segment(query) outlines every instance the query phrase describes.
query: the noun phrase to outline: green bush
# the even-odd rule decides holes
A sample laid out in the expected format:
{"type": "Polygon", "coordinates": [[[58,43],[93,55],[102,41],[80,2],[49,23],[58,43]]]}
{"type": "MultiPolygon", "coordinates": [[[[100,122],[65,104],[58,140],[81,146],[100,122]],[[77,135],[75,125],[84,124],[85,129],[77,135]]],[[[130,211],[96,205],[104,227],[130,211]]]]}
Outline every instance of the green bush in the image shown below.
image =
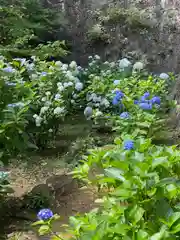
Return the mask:
{"type": "MultiPolygon", "coordinates": [[[[7,55],[18,56],[29,56],[38,54],[43,55],[42,46],[37,46],[40,44],[45,44],[48,49],[50,56],[53,56],[60,53],[59,51],[54,51],[58,48],[62,49],[62,45],[57,46],[58,41],[56,42],[56,46],[48,44],[46,43],[49,41],[53,41],[58,39],[59,29],[65,27],[67,22],[63,16],[63,14],[57,10],[49,8],[44,6],[42,1],[38,0],[25,0],[21,1],[17,0],[13,2],[1,0],[0,3],[0,30],[1,34],[0,39],[0,52],[7,55]]],[[[45,53],[47,56],[47,48],[45,53]]]]}

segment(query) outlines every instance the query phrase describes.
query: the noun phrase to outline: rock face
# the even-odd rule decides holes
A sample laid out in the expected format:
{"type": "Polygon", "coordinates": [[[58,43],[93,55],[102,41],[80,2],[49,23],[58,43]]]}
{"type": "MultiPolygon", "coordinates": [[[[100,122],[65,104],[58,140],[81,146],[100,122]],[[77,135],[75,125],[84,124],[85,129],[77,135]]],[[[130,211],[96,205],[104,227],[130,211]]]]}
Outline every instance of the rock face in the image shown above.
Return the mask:
{"type": "MultiPolygon", "coordinates": [[[[176,0],[132,0],[126,0],[122,1],[114,0],[62,0],[61,11],[63,10],[68,21],[68,26],[67,28],[69,39],[68,41],[72,47],[71,52],[73,53],[69,56],[69,60],[75,59],[79,63],[83,65],[86,64],[89,55],[98,54],[105,60],[116,60],[122,57],[135,58],[139,61],[140,60],[147,61],[150,70],[158,72],[162,72],[173,71],[178,72],[180,67],[180,33],[180,1],[176,0]]],[[[61,2],[58,0],[50,0],[55,4],[61,2]]]]}

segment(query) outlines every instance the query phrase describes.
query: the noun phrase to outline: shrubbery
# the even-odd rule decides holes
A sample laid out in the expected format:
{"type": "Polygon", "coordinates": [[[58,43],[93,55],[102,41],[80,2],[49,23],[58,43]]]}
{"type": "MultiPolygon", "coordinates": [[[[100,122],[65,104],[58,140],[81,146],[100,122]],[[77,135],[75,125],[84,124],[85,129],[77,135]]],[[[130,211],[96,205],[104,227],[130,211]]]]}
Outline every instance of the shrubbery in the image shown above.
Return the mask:
{"type": "Polygon", "coordinates": [[[36,55],[44,59],[48,57],[57,56],[63,56],[65,52],[65,48],[63,43],[59,40],[59,36],[65,27],[67,23],[64,16],[62,10],[60,13],[60,9],[52,9],[46,4],[39,0],[8,1],[0,0],[0,30],[1,34],[0,39],[0,53],[9,57],[14,56],[26,56],[36,55]]]}
{"type": "MultiPolygon", "coordinates": [[[[45,62],[34,56],[30,60],[22,59],[13,59],[10,63],[1,55],[0,67],[1,83],[0,87],[1,95],[1,120],[0,131],[1,159],[3,163],[10,158],[31,148],[39,148],[46,147],[58,134],[58,130],[65,116],[83,111],[87,120],[91,118],[96,126],[107,126],[119,136],[114,139],[114,144],[91,150],[89,155],[84,157],[80,164],[74,171],[74,175],[89,184],[94,185],[101,191],[105,192],[103,198],[97,200],[101,207],[83,216],[77,217],[70,217],[70,226],[66,229],[77,239],[173,239],[177,239],[179,235],[179,207],[178,203],[179,193],[179,150],[174,146],[170,147],[153,145],[152,140],[155,133],[161,129],[166,119],[166,113],[173,103],[168,100],[168,89],[174,79],[173,75],[164,73],[159,76],[149,75],[143,68],[143,64],[139,62],[134,64],[130,63],[126,58],[116,62],[102,62],[98,56],[91,57],[88,67],[84,69],[72,62],[68,65],[59,61],[45,62]],[[90,174],[92,170],[97,174],[90,174]]],[[[38,215],[40,222],[36,223],[41,225],[39,233],[44,234],[51,232],[51,223],[59,217],[53,215],[49,210],[43,210],[38,215]]],[[[63,239],[57,235],[52,239],[63,239]]]]}

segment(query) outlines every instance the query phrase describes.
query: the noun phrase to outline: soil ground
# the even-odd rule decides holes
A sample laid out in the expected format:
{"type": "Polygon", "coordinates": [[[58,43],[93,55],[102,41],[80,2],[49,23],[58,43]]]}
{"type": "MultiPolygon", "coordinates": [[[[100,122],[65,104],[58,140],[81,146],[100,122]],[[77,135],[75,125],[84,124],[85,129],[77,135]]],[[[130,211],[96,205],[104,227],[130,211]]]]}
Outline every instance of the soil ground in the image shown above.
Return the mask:
{"type": "MultiPolygon", "coordinates": [[[[2,218],[2,213],[0,208],[0,220],[1,224],[0,233],[0,239],[23,240],[46,240],[50,238],[38,237],[36,231],[31,227],[31,223],[37,220],[36,215],[37,211],[33,210],[32,214],[27,215],[31,220],[27,220],[17,217],[8,217],[8,212],[16,211],[16,215],[21,214],[16,210],[16,206],[21,202],[22,197],[32,190],[36,186],[45,182],[48,177],[55,175],[61,175],[66,172],[71,170],[73,167],[74,161],[77,162],[77,155],[79,156],[86,146],[87,138],[89,143],[89,137],[92,133],[91,124],[85,120],[83,122],[77,118],[67,122],[61,127],[59,138],[54,149],[47,149],[41,153],[29,154],[31,155],[24,160],[22,156],[19,162],[17,159],[13,160],[11,165],[6,170],[10,171],[10,179],[11,185],[14,190],[11,202],[7,203],[8,207],[4,207],[5,209],[12,205],[9,210],[7,210],[7,217],[6,214],[2,218]]],[[[68,218],[79,213],[88,212],[95,207],[94,201],[96,198],[96,192],[92,189],[87,189],[71,188],[68,194],[56,196],[55,202],[51,202],[51,208],[53,212],[59,214],[61,217],[60,221],[54,226],[54,231],[59,231],[61,226],[68,223],[68,218]]],[[[103,139],[109,139],[105,134],[103,139]]],[[[64,239],[69,238],[66,235],[64,239]]]]}
{"type": "MultiPolygon", "coordinates": [[[[92,189],[85,188],[72,188],[67,195],[60,196],[62,195],[57,195],[55,200],[51,204],[51,208],[53,212],[59,214],[61,218],[54,226],[54,231],[57,232],[59,231],[62,224],[67,224],[69,217],[75,215],[79,213],[83,213],[88,212],[95,207],[96,192],[92,189]]],[[[10,168],[11,172],[11,186],[13,187],[14,191],[13,197],[19,199],[33,189],[33,187],[37,186],[42,183],[44,183],[47,177],[51,176],[55,174],[60,175],[68,170],[64,168],[50,168],[43,160],[43,165],[40,164],[31,166],[30,170],[22,166],[10,168]]],[[[34,210],[33,213],[27,214],[25,216],[30,218],[33,221],[28,221],[14,217],[9,217],[7,221],[4,221],[3,226],[1,226],[1,233],[2,237],[1,239],[14,239],[11,237],[19,234],[18,240],[39,240],[37,239],[45,240],[50,238],[38,237],[35,230],[31,228],[31,223],[36,220],[36,213],[34,210]],[[7,234],[8,238],[4,236],[7,234]]],[[[19,214],[17,212],[17,217],[19,214]]]]}

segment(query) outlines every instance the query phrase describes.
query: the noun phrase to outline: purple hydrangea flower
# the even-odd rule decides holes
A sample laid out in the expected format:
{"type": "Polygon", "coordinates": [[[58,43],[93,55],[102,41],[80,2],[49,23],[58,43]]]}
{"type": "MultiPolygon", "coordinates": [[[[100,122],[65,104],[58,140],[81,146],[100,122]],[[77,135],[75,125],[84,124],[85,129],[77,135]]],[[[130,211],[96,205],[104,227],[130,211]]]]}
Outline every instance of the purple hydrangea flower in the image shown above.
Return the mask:
{"type": "Polygon", "coordinates": [[[128,119],[130,116],[128,112],[124,112],[120,114],[120,118],[124,119],[128,119]]]}
{"type": "Polygon", "coordinates": [[[160,105],[161,102],[160,97],[156,96],[154,96],[151,100],[152,104],[156,104],[160,105]]]}
{"type": "Polygon", "coordinates": [[[50,209],[43,209],[39,211],[37,215],[38,219],[41,220],[45,221],[51,219],[52,218],[54,214],[53,213],[50,209]]]}
{"type": "Polygon", "coordinates": [[[145,103],[147,102],[143,103],[140,103],[139,105],[141,109],[146,110],[151,110],[152,108],[152,104],[150,103],[145,103]]]}
{"type": "Polygon", "coordinates": [[[126,140],[124,143],[124,149],[126,150],[130,150],[134,148],[134,142],[131,140],[126,140]]]}

